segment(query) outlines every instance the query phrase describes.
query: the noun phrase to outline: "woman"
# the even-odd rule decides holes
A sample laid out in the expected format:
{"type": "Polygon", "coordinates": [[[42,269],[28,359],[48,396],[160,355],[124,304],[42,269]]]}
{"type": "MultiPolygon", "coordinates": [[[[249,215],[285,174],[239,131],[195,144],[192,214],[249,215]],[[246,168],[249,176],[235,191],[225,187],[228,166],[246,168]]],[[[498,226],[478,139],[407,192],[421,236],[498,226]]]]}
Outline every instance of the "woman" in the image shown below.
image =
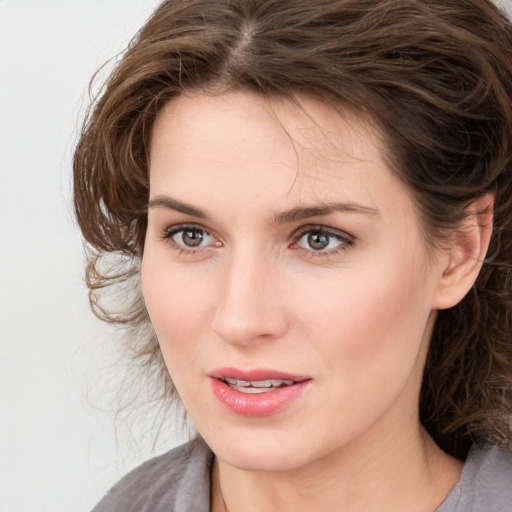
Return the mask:
{"type": "Polygon", "coordinates": [[[100,503],[95,511],[263,511],[497,511],[512,510],[512,468],[510,418],[512,411],[511,274],[512,255],[512,26],[487,0],[172,0],[164,2],[137,35],[92,107],[76,150],[74,165],[76,214],[91,253],[87,273],[94,309],[106,320],[127,325],[145,342],[139,345],[141,360],[157,377],[164,364],[170,375],[161,384],[168,397],[178,395],[202,437],[149,462],[126,477],[100,503]],[[143,293],[119,315],[102,307],[98,294],[105,286],[127,283],[138,290],[139,275],[143,293]],[[109,252],[124,255],[132,265],[114,273],[102,264],[109,252]]]}

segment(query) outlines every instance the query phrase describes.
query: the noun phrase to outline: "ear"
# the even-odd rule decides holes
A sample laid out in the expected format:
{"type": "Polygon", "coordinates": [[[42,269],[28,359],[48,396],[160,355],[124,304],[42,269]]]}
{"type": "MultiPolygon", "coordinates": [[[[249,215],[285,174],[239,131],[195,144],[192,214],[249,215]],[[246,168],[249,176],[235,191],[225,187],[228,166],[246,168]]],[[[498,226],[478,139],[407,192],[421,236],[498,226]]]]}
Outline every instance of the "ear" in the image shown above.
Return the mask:
{"type": "Polygon", "coordinates": [[[439,257],[439,281],[435,296],[434,309],[447,309],[457,304],[469,291],[473,285],[479,273],[489,245],[493,224],[493,209],[494,199],[491,194],[485,194],[469,204],[466,209],[467,215],[460,229],[454,233],[450,249],[439,257]]]}

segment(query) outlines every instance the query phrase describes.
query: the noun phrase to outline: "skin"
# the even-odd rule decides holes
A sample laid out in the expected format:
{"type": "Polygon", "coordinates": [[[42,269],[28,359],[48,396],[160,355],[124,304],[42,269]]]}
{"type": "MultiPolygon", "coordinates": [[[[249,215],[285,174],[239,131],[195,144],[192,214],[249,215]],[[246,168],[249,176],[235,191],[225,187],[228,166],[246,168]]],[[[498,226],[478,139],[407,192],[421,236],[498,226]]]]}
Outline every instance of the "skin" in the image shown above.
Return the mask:
{"type": "Polygon", "coordinates": [[[285,100],[269,100],[251,93],[237,91],[215,96],[196,94],[175,99],[162,110],[153,129],[150,151],[150,204],[142,270],[143,295],[167,366],[181,398],[196,427],[216,455],[212,481],[212,511],[388,511],[434,511],[458,480],[463,464],[441,451],[423,430],[418,419],[419,388],[436,311],[460,301],[476,277],[488,237],[477,224],[450,251],[428,253],[411,194],[385,165],[378,131],[348,112],[342,115],[318,101],[302,97],[303,111],[285,100]],[[256,418],[238,415],[226,409],[212,394],[208,373],[219,367],[234,367],[246,370],[268,368],[307,376],[312,380],[303,394],[278,413],[256,418]],[[345,209],[298,219],[282,214],[299,208],[344,203],[345,209]],[[313,250],[309,236],[320,228],[328,232],[326,248],[313,250]],[[193,210],[178,212],[169,197],[208,214],[206,219],[193,210]],[[199,245],[190,247],[182,226],[200,236],[199,245]]]}

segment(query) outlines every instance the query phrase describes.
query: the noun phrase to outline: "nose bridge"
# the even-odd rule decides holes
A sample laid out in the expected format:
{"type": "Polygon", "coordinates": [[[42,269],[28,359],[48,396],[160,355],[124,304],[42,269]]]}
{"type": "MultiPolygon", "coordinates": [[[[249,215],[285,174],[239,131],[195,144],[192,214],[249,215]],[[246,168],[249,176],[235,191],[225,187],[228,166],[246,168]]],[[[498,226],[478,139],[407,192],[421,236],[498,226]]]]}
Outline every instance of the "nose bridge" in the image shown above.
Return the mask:
{"type": "Polygon", "coordinates": [[[222,338],[231,343],[242,344],[253,341],[267,339],[278,336],[282,333],[285,326],[285,322],[276,287],[276,281],[278,270],[269,256],[260,251],[243,248],[237,250],[233,250],[227,261],[218,303],[213,324],[213,328],[222,338]]]}

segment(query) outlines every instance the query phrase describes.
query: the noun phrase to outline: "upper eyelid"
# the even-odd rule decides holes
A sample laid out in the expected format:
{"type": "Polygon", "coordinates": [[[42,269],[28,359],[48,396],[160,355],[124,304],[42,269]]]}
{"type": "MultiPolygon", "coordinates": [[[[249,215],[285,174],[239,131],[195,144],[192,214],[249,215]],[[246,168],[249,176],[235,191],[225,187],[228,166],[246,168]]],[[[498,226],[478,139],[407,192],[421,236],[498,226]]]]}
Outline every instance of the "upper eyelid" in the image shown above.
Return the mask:
{"type": "Polygon", "coordinates": [[[200,231],[204,231],[207,235],[212,235],[212,230],[208,229],[201,225],[196,223],[185,223],[181,224],[175,224],[165,227],[162,231],[163,235],[169,236],[188,229],[195,229],[200,231]]]}
{"type": "Polygon", "coordinates": [[[182,225],[178,224],[176,225],[172,225],[167,227],[163,229],[160,235],[160,239],[166,241],[170,241],[175,235],[188,229],[191,230],[196,230],[201,231],[205,233],[209,236],[217,237],[210,232],[210,231],[199,225],[191,224],[186,224],[182,225]]]}
{"type": "MultiPolygon", "coordinates": [[[[291,237],[297,234],[316,230],[334,234],[345,235],[350,238],[354,238],[354,236],[343,230],[322,224],[308,224],[299,227],[293,231],[291,237]]],[[[216,231],[199,223],[193,222],[186,222],[184,223],[179,223],[170,225],[164,228],[164,232],[178,231],[190,228],[202,230],[209,234],[215,233],[216,231]]]]}
{"type": "Polygon", "coordinates": [[[317,225],[311,225],[303,226],[297,229],[292,236],[299,238],[306,233],[313,231],[321,231],[327,234],[340,237],[351,241],[355,241],[355,237],[349,233],[345,231],[340,229],[334,228],[324,225],[319,224],[317,225]]]}

